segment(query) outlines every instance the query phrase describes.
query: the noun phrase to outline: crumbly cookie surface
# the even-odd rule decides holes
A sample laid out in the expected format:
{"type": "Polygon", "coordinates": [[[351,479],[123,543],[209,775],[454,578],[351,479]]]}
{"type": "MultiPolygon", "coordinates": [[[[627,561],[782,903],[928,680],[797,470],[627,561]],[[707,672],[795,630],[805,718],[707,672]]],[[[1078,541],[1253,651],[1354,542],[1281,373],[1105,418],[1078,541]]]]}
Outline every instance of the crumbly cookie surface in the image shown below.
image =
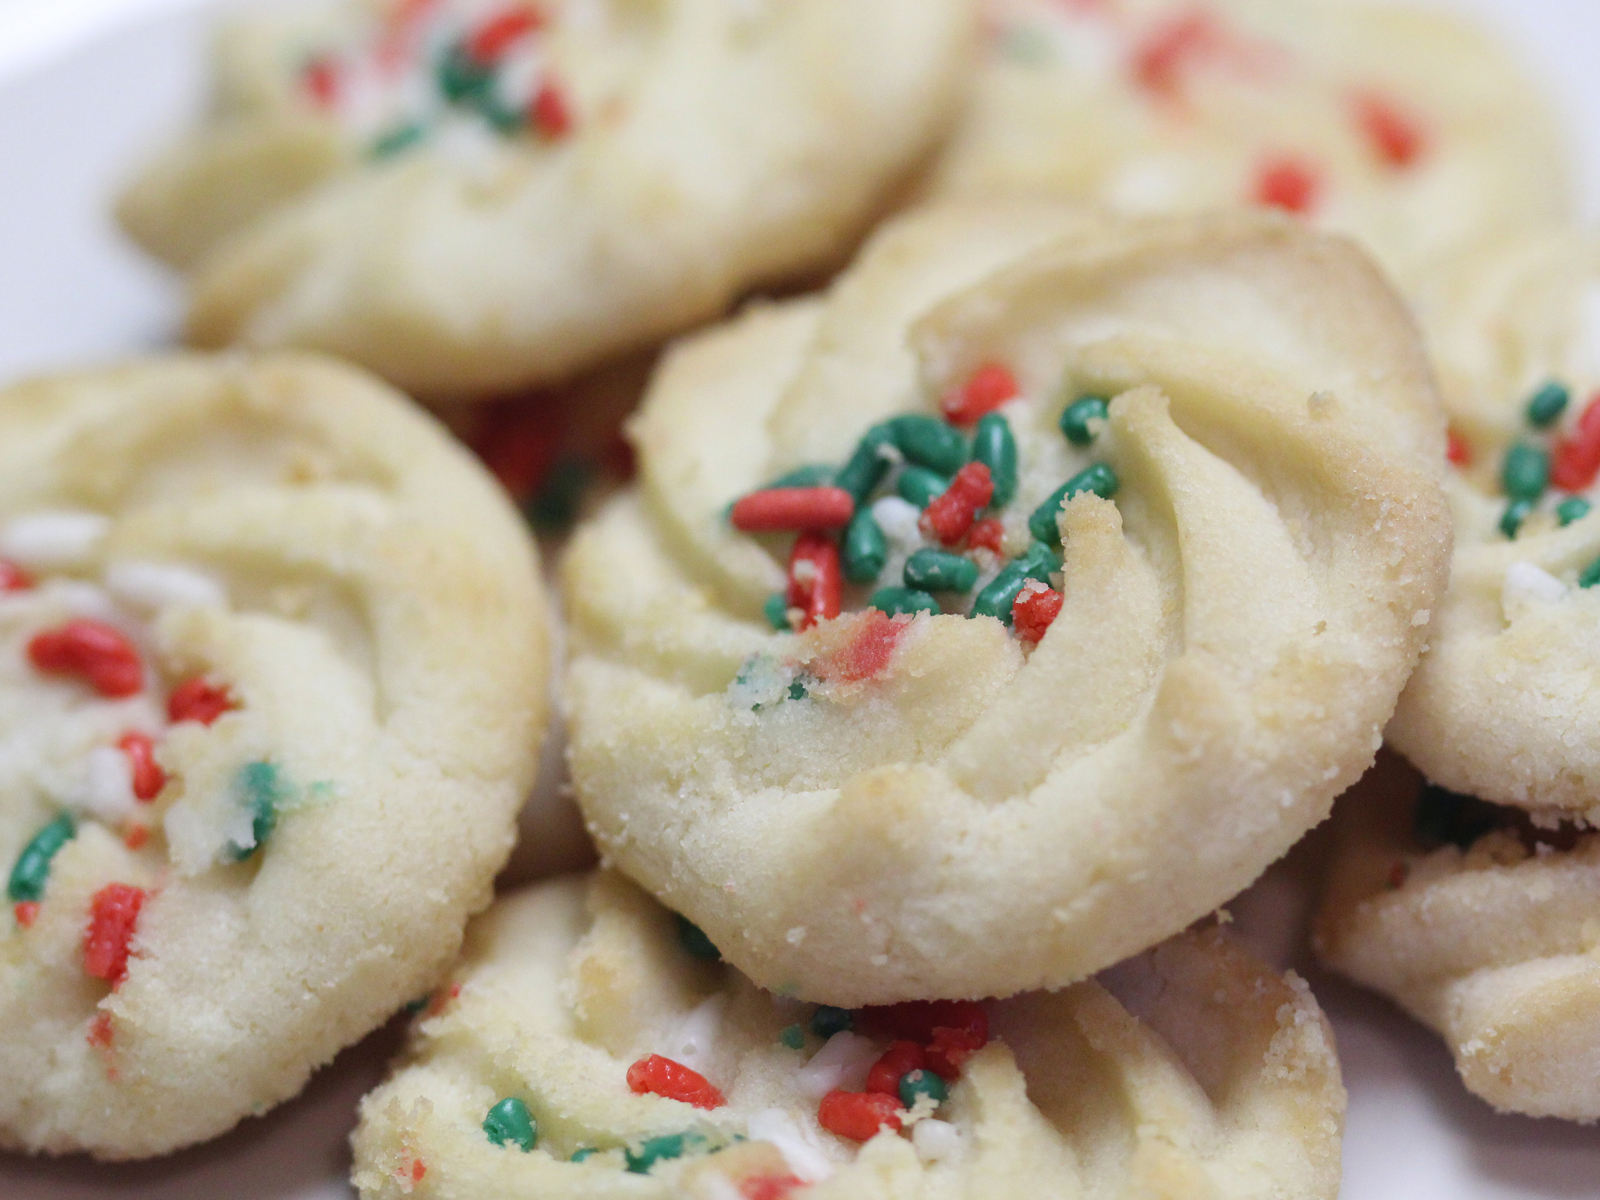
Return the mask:
{"type": "Polygon", "coordinates": [[[1198,1197],[1331,1197],[1336,1194],[1344,1097],[1328,1026],[1302,981],[1269,973],[1215,930],[1183,934],[1093,983],[981,1005],[908,1006],[851,1013],[766,994],[716,958],[716,949],[619,876],[559,880],[504,899],[471,926],[464,959],[419,1025],[393,1077],[364,1100],[355,1135],[355,1182],[364,1197],[692,1197],[706,1200],[1003,1195],[1198,1197]],[[959,1061],[937,1060],[948,1082],[928,1083],[932,1069],[899,1070],[922,1053],[916,1040],[890,1041],[931,1020],[948,1056],[955,1030],[936,1025],[942,1019],[984,1032],[966,1041],[959,1061]],[[913,1075],[926,1098],[914,1110],[880,1090],[913,1075]],[[852,1121],[875,1094],[884,1104],[863,1127],[852,1121]]]}
{"type": "Polygon", "coordinates": [[[467,915],[486,904],[532,774],[547,701],[544,603],[530,539],[487,475],[405,399],[360,372],[306,355],[254,358],[174,357],[26,384],[0,392],[0,863],[9,874],[5,928],[0,931],[0,1144],[19,1149],[127,1158],[158,1154],[217,1134],[297,1092],[312,1070],[433,984],[457,950],[467,915]]]}
{"type": "Polygon", "coordinates": [[[1118,223],[1051,206],[965,206],[925,212],[888,227],[826,298],[759,310],[681,346],[661,370],[635,427],[643,481],[579,534],[564,566],[573,634],[570,759],[581,804],[608,859],[693,920],[759,985],[842,1004],[1008,993],[1077,980],[1175,933],[1236,893],[1315,822],[1368,764],[1416,653],[1449,551],[1439,478],[1443,423],[1408,317],[1359,254],[1269,217],[1118,223]],[[853,511],[880,553],[856,555],[855,533],[749,534],[731,526],[729,505],[778,475],[815,468],[829,479],[812,498],[853,511]],[[985,518],[966,488],[981,476],[1010,496],[985,518]],[[953,481],[917,464],[970,456],[953,481]],[[976,428],[969,408],[1001,399],[976,428]],[[909,580],[930,563],[948,576],[909,580]]]}
{"type": "Polygon", "coordinates": [[[1600,514],[1592,515],[1600,469],[1600,242],[1564,232],[1510,239],[1482,248],[1430,279],[1418,302],[1439,369],[1452,429],[1449,492],[1457,530],[1452,580],[1429,634],[1429,648],[1400,702],[1388,737],[1432,780],[1459,792],[1540,812],[1553,819],[1600,820],[1600,746],[1592,735],[1600,709],[1591,681],[1600,665],[1600,514]]]}
{"type": "Polygon", "coordinates": [[[1408,287],[1420,271],[1495,230],[1556,221],[1568,215],[1570,182],[1557,129],[1531,84],[1498,45],[1450,14],[1328,0],[1096,0],[991,0],[984,62],[974,98],[935,179],[939,193],[1053,195],[1144,214],[1248,203],[1280,208],[1357,237],[1408,287]]]}
{"type": "Polygon", "coordinates": [[[357,360],[414,392],[463,397],[555,379],[715,316],[745,288],[818,270],[842,256],[952,116],[976,21],[971,0],[551,0],[484,3],[479,0],[347,0],[321,9],[254,16],[225,32],[218,57],[218,111],[201,131],[151,166],[122,201],[122,221],[145,246],[194,273],[189,335],[198,345],[305,346],[357,360]]]}
{"type": "Polygon", "coordinates": [[[1316,930],[1316,948],[1328,965],[1392,997],[1446,1039],[1466,1087],[1501,1110],[1584,1121],[1600,1120],[1600,972],[1593,954],[1594,929],[1600,917],[1600,834],[1535,828],[1516,812],[1430,787],[1394,759],[1342,800],[1335,818],[1337,847],[1316,930]]]}

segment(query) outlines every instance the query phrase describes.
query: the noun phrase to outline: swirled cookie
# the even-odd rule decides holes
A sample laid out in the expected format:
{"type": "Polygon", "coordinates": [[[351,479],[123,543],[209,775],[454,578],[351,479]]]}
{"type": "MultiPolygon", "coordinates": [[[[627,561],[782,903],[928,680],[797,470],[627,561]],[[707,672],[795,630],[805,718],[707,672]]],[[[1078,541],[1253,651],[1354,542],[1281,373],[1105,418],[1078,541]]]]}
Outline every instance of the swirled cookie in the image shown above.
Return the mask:
{"type": "Polygon", "coordinates": [[[992,1196],[1312,1198],[1336,1195],[1344,1094],[1327,1024],[1303,981],[1270,973],[1214,930],[1184,934],[1093,982],[998,1002],[913,1004],[851,1012],[763,993],[726,964],[701,934],[614,874],[556,881],[503,900],[470,927],[466,957],[419,1026],[394,1077],[362,1101],[354,1178],[365,1200],[406,1195],[443,1198],[636,1196],[731,1200],[992,1196]]]}
{"type": "Polygon", "coordinates": [[[839,258],[942,131],[953,111],[975,20],[973,0],[343,0],[317,11],[255,15],[231,26],[220,44],[218,112],[206,127],[153,165],[122,201],[122,221],[150,249],[194,273],[189,335],[197,345],[306,346],[341,353],[420,393],[463,397],[557,378],[715,316],[745,288],[818,270],[839,258]]]}
{"type": "Polygon", "coordinates": [[[1009,993],[1075,981],[1177,932],[1240,890],[1314,823],[1368,764],[1415,656],[1448,559],[1449,531],[1439,480],[1444,425],[1409,317],[1353,249],[1268,216],[1120,222],[1041,204],[934,209],[888,226],[826,298],[761,309],[681,346],[667,359],[634,426],[643,481],[578,534],[563,569],[573,635],[570,760],[580,802],[608,860],[700,925],[757,985],[845,1005],[1009,993]]]}
{"type": "Polygon", "coordinates": [[[1335,820],[1337,849],[1316,932],[1317,951],[1330,966],[1392,997],[1446,1038],[1466,1087],[1501,1110],[1587,1121],[1600,1118],[1600,965],[1595,956],[1595,930],[1600,927],[1600,835],[1537,829],[1515,808],[1497,806],[1428,786],[1396,760],[1342,799],[1335,820]]]}
{"type": "Polygon", "coordinates": [[[989,0],[990,35],[975,97],[935,179],[941,194],[1032,194],[1101,202],[1135,214],[1257,203],[1304,215],[1320,226],[1356,235],[1404,284],[1460,246],[1494,231],[1565,219],[1571,185],[1554,123],[1533,89],[1499,47],[1452,15],[1336,0],[989,0]]]}
{"type": "Polygon", "coordinates": [[[1431,780],[1457,791],[1563,818],[1600,821],[1600,700],[1592,685],[1600,660],[1600,514],[1591,515],[1600,465],[1600,242],[1562,233],[1515,239],[1484,249],[1434,277],[1418,297],[1452,421],[1450,492],[1457,534],[1451,583],[1429,634],[1429,648],[1401,701],[1388,736],[1431,780]]]}
{"type": "Polygon", "coordinates": [[[249,359],[178,357],[28,384],[0,392],[0,851],[10,902],[0,941],[0,1145],[119,1158],[157,1154],[216,1134],[298,1091],[312,1070],[433,984],[457,951],[467,915],[486,904],[535,766],[548,671],[542,594],[530,539],[487,475],[402,398],[361,373],[306,355],[249,359]]]}

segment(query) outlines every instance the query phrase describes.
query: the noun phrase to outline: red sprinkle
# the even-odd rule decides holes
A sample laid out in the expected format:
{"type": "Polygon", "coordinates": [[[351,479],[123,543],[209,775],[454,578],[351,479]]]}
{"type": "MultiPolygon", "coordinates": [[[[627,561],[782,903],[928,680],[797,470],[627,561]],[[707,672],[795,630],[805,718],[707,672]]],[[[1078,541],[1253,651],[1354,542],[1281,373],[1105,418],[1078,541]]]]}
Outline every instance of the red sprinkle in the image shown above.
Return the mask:
{"type": "Polygon", "coordinates": [[[898,1098],[878,1092],[855,1093],[836,1090],[824,1096],[819,1106],[818,1119],[823,1128],[840,1136],[863,1143],[877,1134],[886,1125],[892,1132],[901,1129],[902,1111],[898,1098]]]}
{"type": "Polygon", "coordinates": [[[9,561],[0,559],[0,592],[27,590],[35,585],[33,578],[19,567],[9,561]]]}
{"type": "Polygon", "coordinates": [[[125,846],[130,850],[137,851],[147,844],[150,834],[148,827],[141,825],[132,825],[126,831],[123,838],[125,846]]]}
{"type": "Polygon", "coordinates": [[[959,1078],[961,1070],[967,1059],[987,1043],[987,1028],[980,1032],[967,1028],[936,1028],[927,1050],[927,1067],[947,1082],[952,1082],[959,1078]]]}
{"type": "Polygon", "coordinates": [[[820,621],[837,617],[842,609],[843,577],[839,550],[833,540],[824,533],[809,531],[797,537],[790,559],[787,599],[788,608],[800,608],[803,614],[798,628],[803,631],[812,627],[820,621]]]}
{"type": "Polygon", "coordinates": [[[1304,162],[1290,158],[1277,158],[1262,164],[1256,179],[1254,197],[1258,204],[1302,215],[1310,213],[1318,203],[1321,182],[1318,173],[1304,162]]]}
{"type": "Polygon", "coordinates": [[[998,518],[987,518],[974,524],[967,537],[967,547],[974,549],[980,548],[987,549],[1000,556],[1004,556],[1004,525],[998,518]]]}
{"type": "Polygon", "coordinates": [[[803,1181],[792,1175],[783,1176],[766,1176],[747,1178],[739,1186],[740,1195],[746,1200],[783,1200],[794,1190],[805,1185],[803,1181]]]}
{"type": "Polygon", "coordinates": [[[880,1093],[897,1097],[900,1079],[909,1071],[927,1069],[926,1055],[923,1047],[916,1042],[907,1040],[899,1040],[892,1043],[888,1050],[873,1064],[868,1073],[865,1085],[866,1092],[880,1093]]]}
{"type": "Polygon", "coordinates": [[[1373,93],[1361,93],[1353,98],[1355,118],[1377,157],[1390,167],[1401,169],[1414,165],[1421,157],[1425,148],[1425,138],[1418,122],[1400,110],[1391,100],[1373,93]]]}
{"type": "Polygon", "coordinates": [[[1464,467],[1470,465],[1472,458],[1471,448],[1464,438],[1451,428],[1447,435],[1447,458],[1453,464],[1464,467]]]}
{"type": "Polygon", "coordinates": [[[854,501],[850,493],[838,487],[823,486],[804,488],[775,488],[755,492],[743,497],[734,504],[730,518],[732,525],[743,532],[776,532],[843,528],[854,516],[854,501]]]}
{"type": "Polygon", "coordinates": [[[168,701],[168,716],[174,722],[195,721],[208,726],[237,705],[227,687],[213,685],[198,676],[185,681],[172,691],[168,701]]]}
{"type": "Polygon", "coordinates": [[[1031,580],[1017,595],[1013,604],[1013,626],[1020,639],[1026,643],[1037,644],[1061,611],[1064,601],[1063,594],[1031,580]]]}
{"type": "Polygon", "coordinates": [[[109,1049],[112,1043],[114,1031],[112,1017],[109,1012],[99,1012],[90,1024],[86,1039],[91,1046],[97,1049],[109,1049]]]}
{"type": "Polygon", "coordinates": [[[920,518],[919,525],[923,532],[935,537],[946,546],[957,544],[973,526],[978,512],[988,505],[993,496],[994,486],[988,467],[982,463],[975,462],[962,466],[944,493],[930,502],[920,518]]]}
{"type": "Polygon", "coordinates": [[[550,140],[559,140],[570,132],[573,121],[570,107],[562,90],[554,82],[546,82],[539,89],[533,99],[530,110],[532,123],[541,135],[550,140]]]}
{"type": "Polygon", "coordinates": [[[122,883],[112,883],[104,886],[93,897],[90,920],[83,939],[84,970],[91,976],[109,981],[115,987],[126,978],[130,944],[147,894],[143,889],[122,883]]]}
{"type": "Polygon", "coordinates": [[[35,636],[28,645],[28,655],[34,666],[44,673],[80,676],[91,684],[100,694],[110,699],[135,695],[143,689],[143,667],[137,650],[121,631],[103,622],[79,618],[71,621],[59,629],[43,632],[35,636]]]}
{"type": "Polygon", "coordinates": [[[126,734],[117,745],[128,760],[131,771],[133,791],[136,799],[145,802],[153,801],[166,784],[166,774],[153,758],[154,743],[148,735],[134,732],[126,734]]]}
{"type": "Polygon", "coordinates": [[[31,927],[36,919],[40,908],[40,903],[36,901],[21,901],[14,906],[14,917],[18,926],[25,929],[31,927]]]}
{"type": "Polygon", "coordinates": [[[879,609],[870,609],[860,614],[852,634],[845,644],[824,659],[812,664],[811,669],[821,679],[846,683],[858,682],[877,677],[887,669],[899,639],[909,626],[907,621],[893,619],[879,609]]]}
{"type": "Polygon", "coordinates": [[[1196,8],[1189,12],[1176,14],[1155,28],[1135,50],[1132,71],[1139,84],[1151,93],[1168,100],[1178,100],[1184,73],[1193,65],[1215,55],[1222,48],[1222,36],[1209,14],[1202,9],[1196,8]]]}
{"type": "Polygon", "coordinates": [[[337,64],[325,58],[314,58],[306,64],[302,73],[302,83],[310,96],[320,107],[331,108],[338,100],[341,82],[337,64]]]}
{"type": "Polygon", "coordinates": [[[962,1031],[977,1039],[979,1049],[988,1041],[989,1022],[987,1013],[981,1004],[975,1001],[915,1001],[887,1006],[870,1006],[857,1011],[857,1025],[869,1035],[914,1041],[927,1046],[934,1041],[936,1030],[943,1029],[962,1031]]]}
{"type": "Polygon", "coordinates": [[[1574,492],[1587,490],[1600,472],[1600,393],[1590,400],[1578,421],[1577,428],[1570,437],[1561,439],[1556,445],[1552,460],[1551,481],[1558,489],[1574,492]]]}
{"type": "Polygon", "coordinates": [[[974,424],[982,417],[1018,395],[1020,388],[1015,376],[1006,366],[996,363],[986,363],[978,368],[964,386],[945,395],[941,402],[942,411],[947,420],[956,425],[965,426],[974,424]]]}
{"type": "Polygon", "coordinates": [[[697,1072],[677,1062],[659,1055],[650,1055],[632,1064],[627,1073],[627,1083],[635,1094],[654,1094],[684,1102],[703,1109],[713,1109],[723,1106],[726,1102],[721,1092],[697,1072]]]}
{"type": "Polygon", "coordinates": [[[510,8],[495,15],[478,28],[467,44],[467,53],[476,62],[486,65],[496,63],[516,41],[542,27],[544,19],[542,14],[530,8],[510,8]]]}

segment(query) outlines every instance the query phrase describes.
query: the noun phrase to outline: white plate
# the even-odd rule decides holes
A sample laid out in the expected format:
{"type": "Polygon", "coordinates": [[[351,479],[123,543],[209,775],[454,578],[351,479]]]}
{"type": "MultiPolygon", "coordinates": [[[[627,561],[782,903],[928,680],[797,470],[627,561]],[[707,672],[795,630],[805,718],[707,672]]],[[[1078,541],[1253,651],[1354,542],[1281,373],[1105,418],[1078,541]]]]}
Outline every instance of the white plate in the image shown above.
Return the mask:
{"type": "MultiPolygon", "coordinates": [[[[0,384],[31,371],[105,359],[167,340],[177,321],[177,294],[170,280],[119,238],[106,214],[107,202],[133,161],[190,117],[200,103],[205,25],[196,0],[0,0],[0,384]],[[163,14],[133,21],[128,12],[143,8],[163,14]]],[[[1350,1101],[1345,1148],[1345,1200],[1566,1200],[1600,1196],[1600,1130],[1498,1115],[1461,1089],[1445,1046],[1383,1001],[1313,970],[1298,947],[1305,902],[1289,871],[1279,869],[1234,905],[1239,927],[1264,952],[1305,972],[1335,1024],[1350,1101]]],[[[349,1200],[347,1138],[357,1098],[378,1080],[399,1036],[391,1026],[342,1055],[296,1100],[208,1145],[150,1163],[105,1166],[78,1159],[43,1161],[0,1155],[0,1200],[74,1200],[111,1195],[148,1200],[349,1200]]],[[[1585,214],[1593,221],[1600,205],[1600,0],[1456,0],[1452,6],[1482,13],[1522,50],[1566,115],[1582,169],[1585,214]]]]}

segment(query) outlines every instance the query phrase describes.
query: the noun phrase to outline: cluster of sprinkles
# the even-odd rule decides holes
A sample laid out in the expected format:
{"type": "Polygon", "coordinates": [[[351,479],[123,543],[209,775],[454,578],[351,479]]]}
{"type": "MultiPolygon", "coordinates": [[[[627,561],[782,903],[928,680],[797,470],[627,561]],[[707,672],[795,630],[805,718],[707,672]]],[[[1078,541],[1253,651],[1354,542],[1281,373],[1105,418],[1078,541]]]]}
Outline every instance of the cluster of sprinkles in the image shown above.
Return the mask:
{"type": "MultiPolygon", "coordinates": [[[[1184,6],[1145,25],[1130,20],[1107,0],[1070,0],[1053,4],[998,26],[997,35],[1002,55],[1028,68],[1050,68],[1058,56],[1075,61],[1070,53],[1056,48],[1058,41],[1070,41],[1077,29],[1097,43],[1108,37],[1120,49],[1122,76],[1152,107],[1177,122],[1193,121],[1194,83],[1206,74],[1221,74],[1266,88],[1295,75],[1289,49],[1233,27],[1223,15],[1202,4],[1184,6]]],[[[1366,149],[1371,162],[1386,175],[1404,177],[1427,159],[1431,144],[1422,121],[1385,90],[1371,86],[1352,86],[1335,98],[1352,133],[1366,149]]],[[[1317,156],[1282,146],[1264,146],[1258,154],[1244,196],[1256,205],[1309,216],[1324,206],[1331,190],[1328,171],[1317,156]]]]}
{"type": "MultiPolygon", "coordinates": [[[[1600,394],[1595,395],[1566,431],[1557,429],[1572,400],[1569,388],[1557,380],[1543,384],[1527,400],[1522,410],[1529,433],[1510,444],[1500,463],[1499,484],[1506,501],[1498,526],[1505,538],[1514,540],[1527,530],[1530,519],[1549,511],[1545,519],[1562,528],[1588,515],[1593,505],[1583,493],[1591,489],[1600,473],[1600,394]]],[[[1452,431],[1448,450],[1450,461],[1462,469],[1472,465],[1472,449],[1459,434],[1452,431]]],[[[1590,588],[1600,582],[1600,560],[1580,572],[1579,585],[1590,588]]]]}
{"type": "MultiPolygon", "coordinates": [[[[1112,466],[1098,461],[1065,481],[1028,516],[1027,527],[1032,540],[1020,554],[1006,555],[1003,514],[1016,498],[1019,478],[1018,443],[1002,407],[1021,394],[1014,374],[1002,364],[987,363],[941,400],[941,418],[919,413],[899,416],[869,429],[842,467],[804,466],[737,500],[727,514],[734,528],[750,534],[794,533],[786,589],[770,598],[765,610],[773,629],[802,631],[842,615],[847,583],[869,590],[867,608],[887,616],[956,612],[999,619],[1029,646],[1041,640],[1064,604],[1050,580],[1060,570],[1058,517],[1068,499],[1088,491],[1110,500],[1120,483],[1112,466]],[[901,547],[923,541],[898,564],[898,577],[886,577],[893,539],[901,547]]],[[[1058,424],[1067,441],[1079,449],[1093,445],[1109,412],[1106,397],[1082,394],[1065,407],[1058,424]]],[[[845,653],[856,660],[886,659],[900,626],[868,621],[845,653]]],[[[868,678],[877,671],[836,663],[831,668],[838,678],[868,678]]]]}
{"type": "Polygon", "coordinates": [[[574,117],[569,94],[548,63],[546,48],[549,18],[539,6],[520,2],[487,7],[439,0],[401,0],[370,37],[356,44],[317,52],[306,59],[300,69],[300,88],[309,104],[337,115],[366,139],[371,155],[383,159],[420,144],[453,119],[463,119],[503,137],[532,137],[547,143],[563,140],[573,131],[574,117]]]}
{"type": "MultiPolygon", "coordinates": [[[[106,620],[75,617],[34,632],[21,647],[26,668],[39,678],[65,682],[105,701],[122,701],[148,694],[156,676],[127,632],[106,620]]],[[[101,886],[90,899],[80,943],[81,966],[85,975],[119,989],[127,977],[141,915],[151,895],[145,888],[116,879],[101,886]]],[[[138,850],[150,839],[149,825],[140,816],[167,788],[168,776],[156,757],[159,736],[142,729],[128,729],[108,745],[89,751],[90,778],[98,773],[105,791],[127,795],[133,814],[122,824],[122,839],[129,849],[138,850]]],[[[47,902],[53,865],[59,854],[79,835],[81,818],[62,810],[34,833],[13,862],[5,887],[18,931],[31,930],[47,902]]],[[[254,763],[240,772],[241,799],[250,818],[253,845],[232,845],[227,856],[236,861],[249,857],[268,836],[276,819],[277,777],[271,763],[254,763]]],[[[195,675],[173,686],[164,705],[168,726],[191,722],[209,726],[238,705],[227,687],[195,675]]],[[[33,575],[12,561],[0,558],[0,593],[19,597],[43,587],[33,575]]],[[[109,1055],[114,1034],[111,1014],[101,1011],[91,1023],[86,1036],[92,1046],[109,1055]]],[[[110,820],[121,815],[120,801],[103,811],[91,804],[96,818],[110,820]]],[[[108,1071],[115,1075],[115,1060],[107,1058],[108,1071]]]]}

